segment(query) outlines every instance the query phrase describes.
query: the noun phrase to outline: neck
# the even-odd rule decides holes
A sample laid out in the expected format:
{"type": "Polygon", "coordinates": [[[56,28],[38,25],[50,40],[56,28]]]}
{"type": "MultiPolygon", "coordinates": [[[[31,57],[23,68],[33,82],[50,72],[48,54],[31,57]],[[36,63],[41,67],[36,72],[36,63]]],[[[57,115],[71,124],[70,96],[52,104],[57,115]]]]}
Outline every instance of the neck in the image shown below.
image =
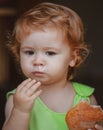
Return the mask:
{"type": "Polygon", "coordinates": [[[42,89],[44,92],[49,91],[47,92],[51,91],[49,92],[53,91],[56,91],[57,89],[57,91],[62,89],[66,87],[68,82],[67,80],[63,80],[63,82],[61,79],[61,81],[48,84],[44,85],[42,85],[42,89]]]}
{"type": "MultiPolygon", "coordinates": [[[[71,83],[66,81],[62,81],[60,82],[51,84],[47,86],[42,86],[43,90],[42,94],[40,96],[41,99],[47,107],[57,112],[65,112],[67,111],[69,107],[68,103],[69,103],[68,99],[70,99],[68,98],[72,99],[70,98],[74,96],[70,96],[72,93],[71,89],[72,91],[71,83]]],[[[70,106],[71,106],[72,102],[70,102],[70,106]]]]}
{"type": "Polygon", "coordinates": [[[61,95],[60,93],[66,93],[64,92],[68,91],[70,85],[71,87],[71,83],[69,81],[65,80],[64,80],[62,81],[61,81],[54,83],[46,85],[42,85],[42,94],[40,96],[41,98],[46,97],[50,98],[51,97],[52,99],[52,96],[56,96],[60,94],[61,95]]]}

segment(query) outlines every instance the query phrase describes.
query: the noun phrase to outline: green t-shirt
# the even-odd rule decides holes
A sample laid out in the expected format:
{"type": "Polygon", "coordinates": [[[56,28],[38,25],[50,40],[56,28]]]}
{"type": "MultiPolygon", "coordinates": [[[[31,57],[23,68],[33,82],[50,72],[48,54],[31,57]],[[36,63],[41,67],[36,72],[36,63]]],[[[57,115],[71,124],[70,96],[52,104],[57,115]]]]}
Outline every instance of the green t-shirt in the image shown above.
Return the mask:
{"type": "MultiPolygon", "coordinates": [[[[46,106],[39,97],[38,97],[35,102],[35,104],[31,112],[30,127],[30,129],[28,130],[68,130],[68,127],[65,120],[66,113],[58,113],[53,111],[46,106]]],[[[89,101],[90,103],[90,97],[94,91],[94,88],[89,87],[89,86],[74,82],[72,83],[74,88],[74,89],[76,93],[74,100],[73,106],[72,107],[76,105],[81,99],[85,99],[89,101]]],[[[7,97],[10,96],[10,95],[15,93],[15,90],[12,91],[7,94],[7,97]]]]}

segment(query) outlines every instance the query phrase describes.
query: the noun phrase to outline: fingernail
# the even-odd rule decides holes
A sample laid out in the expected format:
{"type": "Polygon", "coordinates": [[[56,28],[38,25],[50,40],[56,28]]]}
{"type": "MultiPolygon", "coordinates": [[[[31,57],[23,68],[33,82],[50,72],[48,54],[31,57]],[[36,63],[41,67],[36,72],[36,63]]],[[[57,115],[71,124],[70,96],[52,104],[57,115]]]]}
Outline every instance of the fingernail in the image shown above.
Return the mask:
{"type": "Polygon", "coordinates": [[[98,128],[98,125],[96,123],[95,128],[98,128]]]}
{"type": "Polygon", "coordinates": [[[42,82],[37,82],[38,85],[42,84],[40,83],[42,82]]]}
{"type": "Polygon", "coordinates": [[[33,78],[33,82],[36,82],[35,78],[34,80],[33,78]]]}

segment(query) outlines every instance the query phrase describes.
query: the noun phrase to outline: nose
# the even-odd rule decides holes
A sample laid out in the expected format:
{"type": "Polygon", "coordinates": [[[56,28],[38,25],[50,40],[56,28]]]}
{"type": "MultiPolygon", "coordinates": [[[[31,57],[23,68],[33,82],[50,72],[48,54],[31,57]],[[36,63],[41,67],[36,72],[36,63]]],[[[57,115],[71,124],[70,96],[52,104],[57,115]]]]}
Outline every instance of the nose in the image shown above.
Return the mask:
{"type": "Polygon", "coordinates": [[[43,54],[38,53],[36,54],[35,55],[33,59],[33,65],[36,66],[44,66],[45,65],[45,61],[43,55],[43,54]]]}

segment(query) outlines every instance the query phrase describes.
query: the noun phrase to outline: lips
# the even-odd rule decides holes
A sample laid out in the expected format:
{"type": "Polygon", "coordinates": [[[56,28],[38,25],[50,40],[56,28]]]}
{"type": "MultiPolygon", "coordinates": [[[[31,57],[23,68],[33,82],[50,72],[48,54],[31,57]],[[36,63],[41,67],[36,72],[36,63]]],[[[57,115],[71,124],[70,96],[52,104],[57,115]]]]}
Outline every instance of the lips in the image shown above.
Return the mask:
{"type": "Polygon", "coordinates": [[[40,76],[44,74],[45,73],[40,71],[31,72],[34,74],[32,75],[35,75],[40,76]]]}

